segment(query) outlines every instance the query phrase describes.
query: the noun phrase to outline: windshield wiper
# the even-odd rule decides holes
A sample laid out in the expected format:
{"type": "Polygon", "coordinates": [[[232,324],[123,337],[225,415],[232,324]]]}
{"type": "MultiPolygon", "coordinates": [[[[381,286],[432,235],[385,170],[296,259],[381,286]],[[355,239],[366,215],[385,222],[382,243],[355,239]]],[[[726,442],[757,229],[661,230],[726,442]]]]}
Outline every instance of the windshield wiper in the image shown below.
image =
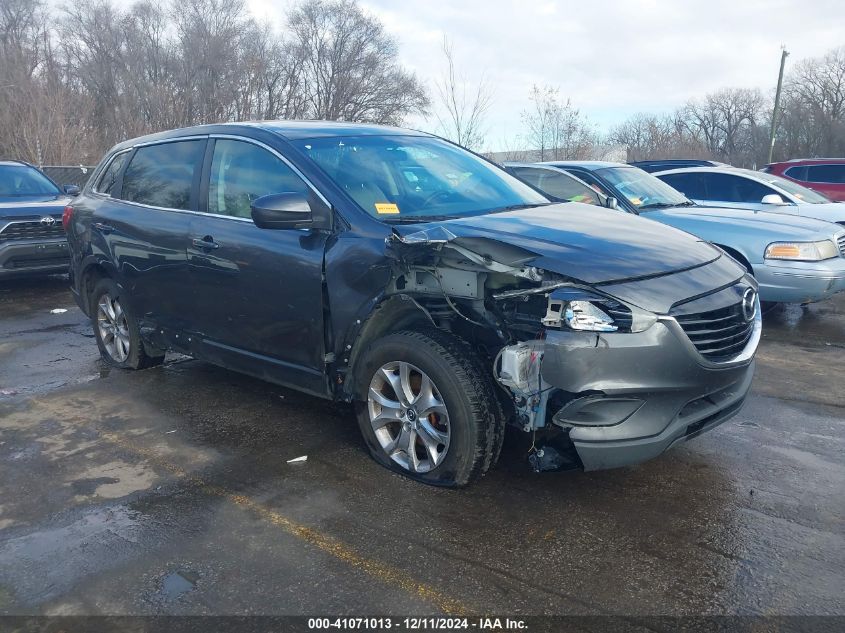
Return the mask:
{"type": "Polygon", "coordinates": [[[664,202],[655,202],[647,204],[641,205],[636,208],[641,211],[643,210],[654,209],[669,208],[679,206],[672,203],[664,202]]]}
{"type": "Polygon", "coordinates": [[[531,204],[518,204],[501,207],[492,209],[485,213],[496,213],[503,212],[526,209],[547,206],[554,204],[554,202],[543,202],[545,203],[531,204]]]}
{"type": "Polygon", "coordinates": [[[405,216],[386,218],[378,218],[382,221],[389,224],[412,224],[436,221],[443,221],[455,219],[460,216],[440,215],[407,215],[405,216]]]}

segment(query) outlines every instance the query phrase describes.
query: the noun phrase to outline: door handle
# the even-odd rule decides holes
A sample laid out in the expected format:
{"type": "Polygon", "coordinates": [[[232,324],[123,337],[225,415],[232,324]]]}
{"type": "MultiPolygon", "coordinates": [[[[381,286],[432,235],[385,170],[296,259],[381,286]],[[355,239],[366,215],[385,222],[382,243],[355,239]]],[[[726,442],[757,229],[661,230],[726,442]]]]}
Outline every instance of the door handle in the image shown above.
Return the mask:
{"type": "Polygon", "coordinates": [[[202,249],[215,249],[219,248],[219,244],[215,242],[212,236],[205,236],[202,238],[193,238],[192,243],[194,247],[202,249]]]}
{"type": "Polygon", "coordinates": [[[108,224],[97,222],[92,223],[92,227],[96,229],[100,232],[104,234],[108,234],[114,231],[114,227],[108,224]]]}

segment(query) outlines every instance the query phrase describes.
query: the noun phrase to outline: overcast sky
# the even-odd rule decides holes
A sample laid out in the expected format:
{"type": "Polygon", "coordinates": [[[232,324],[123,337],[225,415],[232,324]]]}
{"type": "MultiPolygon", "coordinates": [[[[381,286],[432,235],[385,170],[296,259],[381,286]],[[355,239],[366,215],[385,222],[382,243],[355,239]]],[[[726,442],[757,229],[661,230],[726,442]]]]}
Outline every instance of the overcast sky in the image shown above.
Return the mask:
{"type": "MultiPolygon", "coordinates": [[[[786,67],[802,58],[821,55],[830,49],[845,44],[845,4],[838,0],[432,0],[364,0],[360,4],[380,19],[398,40],[402,62],[433,88],[432,81],[444,70],[440,45],[445,34],[451,39],[459,71],[473,81],[486,74],[495,87],[494,102],[488,118],[488,149],[503,149],[522,128],[520,117],[532,84],[553,85],[603,131],[637,111],[662,112],[720,87],[758,87],[767,92],[775,88],[782,44],[791,52],[786,67]]],[[[247,0],[255,16],[281,22],[291,2],[287,0],[247,0]]],[[[435,129],[435,119],[409,121],[415,127],[435,129]]]]}

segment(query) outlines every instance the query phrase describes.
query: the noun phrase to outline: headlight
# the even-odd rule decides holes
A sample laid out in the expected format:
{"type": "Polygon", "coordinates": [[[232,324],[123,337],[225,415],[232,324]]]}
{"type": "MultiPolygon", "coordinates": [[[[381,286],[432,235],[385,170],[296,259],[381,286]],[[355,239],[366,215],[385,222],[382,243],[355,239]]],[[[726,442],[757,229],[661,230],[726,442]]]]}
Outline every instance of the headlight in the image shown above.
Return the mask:
{"type": "Polygon", "coordinates": [[[612,324],[615,320],[594,304],[587,301],[572,301],[567,303],[563,315],[562,321],[571,329],[581,331],[613,332],[618,330],[618,326],[612,324]]]}
{"type": "Polygon", "coordinates": [[[837,257],[838,253],[837,246],[830,240],[824,240],[815,242],[778,242],[770,244],[766,249],[764,256],[767,259],[805,261],[819,261],[837,257]]]}
{"type": "Polygon", "coordinates": [[[651,327],[657,320],[656,315],[638,308],[621,303],[608,297],[604,297],[581,291],[573,291],[564,289],[555,291],[549,296],[546,314],[540,321],[547,327],[594,332],[641,332],[651,327]]]}

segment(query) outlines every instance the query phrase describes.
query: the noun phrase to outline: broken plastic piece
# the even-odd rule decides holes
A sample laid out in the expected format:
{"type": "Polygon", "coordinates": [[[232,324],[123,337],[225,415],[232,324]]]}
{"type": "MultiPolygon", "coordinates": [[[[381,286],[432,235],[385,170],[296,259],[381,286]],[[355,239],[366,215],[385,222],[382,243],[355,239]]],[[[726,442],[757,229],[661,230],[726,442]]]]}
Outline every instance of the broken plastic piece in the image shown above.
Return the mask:
{"type": "Polygon", "coordinates": [[[287,459],[287,463],[299,463],[306,462],[307,460],[307,455],[303,456],[302,456],[288,460],[287,459]]]}
{"type": "Polygon", "coordinates": [[[398,240],[406,244],[425,243],[446,243],[458,237],[447,229],[441,226],[435,226],[435,227],[412,233],[406,236],[402,236],[395,233],[398,240]]]}
{"type": "Polygon", "coordinates": [[[61,314],[67,312],[67,309],[61,308],[51,309],[50,312],[52,314],[61,314]]]}

